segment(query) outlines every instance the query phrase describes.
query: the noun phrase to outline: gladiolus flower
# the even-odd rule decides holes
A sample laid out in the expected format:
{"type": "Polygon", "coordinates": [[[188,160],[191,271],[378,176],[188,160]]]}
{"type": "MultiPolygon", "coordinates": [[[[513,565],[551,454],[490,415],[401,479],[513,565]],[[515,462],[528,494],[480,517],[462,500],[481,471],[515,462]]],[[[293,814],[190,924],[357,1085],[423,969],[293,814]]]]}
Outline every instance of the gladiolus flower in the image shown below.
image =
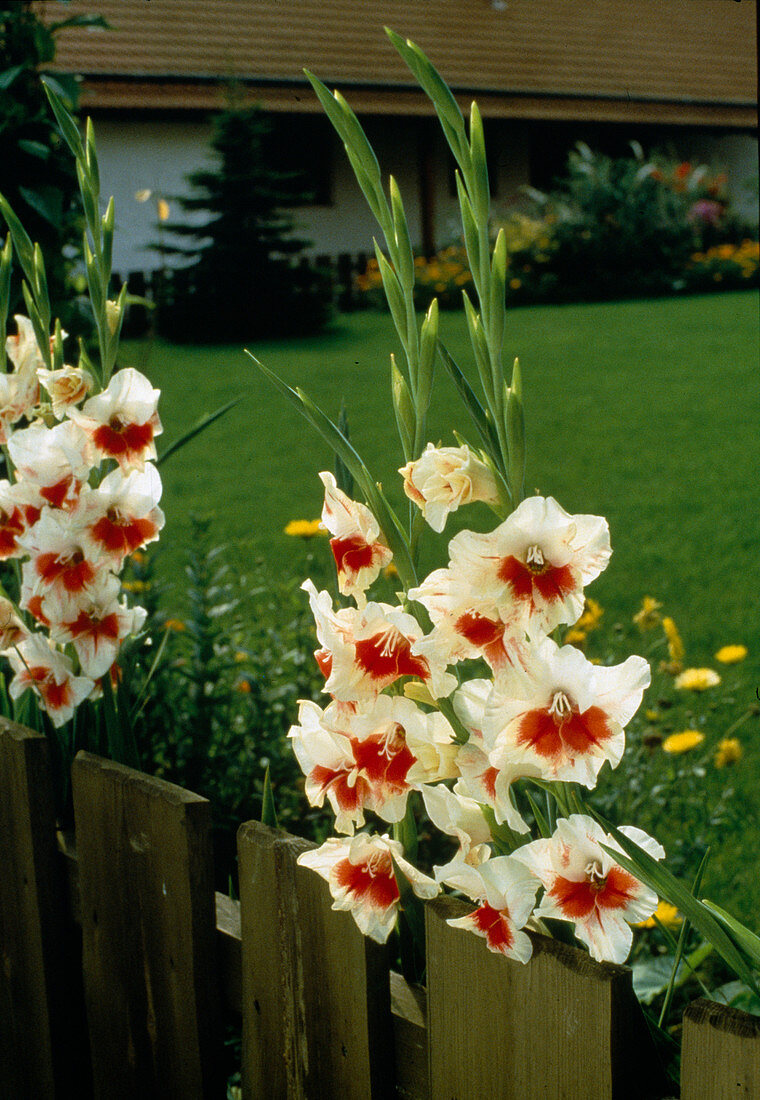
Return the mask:
{"type": "Polygon", "coordinates": [[[58,728],[71,718],[77,706],[88,697],[95,686],[93,680],[83,676],[75,677],[71,660],[53,649],[40,634],[32,634],[9,653],[8,657],[15,674],[8,688],[9,696],[15,700],[30,687],[40,699],[53,724],[58,728]]]}
{"type": "Polygon", "coordinates": [[[478,904],[478,909],[464,917],[446,920],[450,926],[464,928],[484,938],[489,949],[526,964],[532,956],[532,944],[527,935],[520,931],[532,914],[539,883],[530,871],[521,863],[509,856],[501,856],[488,860],[477,867],[462,863],[451,862],[444,877],[439,875],[439,880],[460,890],[478,904]]]}
{"type": "Polygon", "coordinates": [[[125,368],[114,374],[106,390],[89,399],[81,410],[71,407],[67,410],[69,416],[89,438],[99,457],[116,459],[123,471],[134,467],[142,469],[146,460],[157,458],[154,438],[163,431],[157,412],[157,404],[160,391],[153,388],[144,376],[132,368],[125,368]]]}
{"type": "Polygon", "coordinates": [[[721,647],[715,655],[715,659],[724,664],[731,664],[740,662],[746,658],[748,651],[746,646],[738,644],[734,645],[728,645],[721,647]]]}
{"type": "Polygon", "coordinates": [[[69,366],[57,370],[37,369],[37,376],[50,397],[54,416],[59,420],[63,419],[67,409],[80,403],[92,389],[94,384],[92,376],[86,370],[69,366]]]}
{"type": "Polygon", "coordinates": [[[415,894],[422,898],[432,898],[441,891],[436,882],[420,872],[404,859],[402,845],[386,836],[373,836],[362,833],[350,839],[330,838],[318,849],[304,853],[298,857],[298,864],[312,869],[327,881],[333,900],[332,909],[350,911],[359,929],[366,935],[380,943],[386,942],[396,923],[400,895],[394,872],[394,864],[408,880],[415,894]]]}
{"type": "Polygon", "coordinates": [[[680,754],[691,750],[699,746],[704,740],[704,734],[696,730],[685,730],[680,732],[669,735],[662,743],[663,751],[673,755],[680,754]]]}
{"type": "MultiPolygon", "coordinates": [[[[433,786],[424,786],[421,793],[428,816],[435,827],[459,841],[459,848],[455,860],[476,867],[490,857],[491,830],[484,816],[482,806],[473,799],[448,789],[443,783],[433,786]]],[[[446,871],[452,864],[448,864],[442,868],[436,868],[437,881],[444,881],[446,871]]]]}
{"type": "Polygon", "coordinates": [[[719,674],[710,668],[689,668],[678,675],[674,682],[675,687],[682,690],[688,690],[700,692],[718,685],[721,681],[719,674]]]}
{"type": "Polygon", "coordinates": [[[158,506],[162,490],[160,477],[155,466],[148,462],[143,471],[133,470],[126,475],[118,468],[106,476],[97,488],[83,491],[74,519],[81,528],[83,541],[90,555],[107,559],[113,569],[118,570],[126,556],[157,538],[164,524],[164,514],[158,506]]]}
{"type": "Polygon", "coordinates": [[[548,632],[560,623],[572,624],[581,616],[584,603],[583,586],[593,580],[605,568],[610,555],[608,525],[602,517],[568,514],[551,498],[532,497],[524,500],[505,522],[488,535],[462,531],[450,542],[450,571],[459,580],[468,585],[481,601],[495,605],[505,620],[511,620],[517,608],[527,626],[548,632]]]}
{"type": "Polygon", "coordinates": [[[41,502],[56,508],[71,508],[76,504],[82,485],[87,479],[91,467],[87,440],[74,423],[66,422],[50,428],[36,424],[15,433],[8,444],[9,452],[20,478],[34,488],[41,498],[41,502]]]}
{"type": "Polygon", "coordinates": [[[143,608],[130,609],[118,602],[120,587],[118,578],[111,574],[100,573],[85,597],[69,603],[68,607],[63,607],[61,617],[51,623],[50,634],[52,640],[61,644],[71,643],[76,651],[84,674],[95,680],[103,676],[116,661],[121,642],[127,636],[137,632],[148,614],[143,608]]]}
{"type": "Polygon", "coordinates": [[[393,554],[381,538],[379,525],[369,508],[352,500],[338,488],[335,478],[328,472],[323,472],[319,475],[325,487],[325,496],[322,514],[322,524],[334,537],[329,541],[336,563],[339,589],[342,594],[354,597],[360,607],[365,603],[364,592],[390,562],[393,554]]]}
{"type": "Polygon", "coordinates": [[[29,632],[23,622],[19,617],[13,604],[5,597],[0,597],[0,652],[11,650],[17,646],[29,636],[29,632]]]}
{"type": "Polygon", "coordinates": [[[490,762],[500,770],[515,761],[528,761],[540,767],[544,778],[578,782],[590,788],[594,786],[600,769],[606,759],[615,768],[621,759],[625,747],[624,728],[637,710],[650,679],[649,666],[643,658],[632,656],[619,666],[595,666],[571,646],[558,647],[551,639],[545,638],[532,646],[526,666],[509,670],[498,680],[486,705],[483,727],[484,736],[492,739],[493,748],[489,755],[490,762]]]}
{"type": "Polygon", "coordinates": [[[329,592],[318,593],[310,580],[301,585],[308,594],[315,619],[317,636],[322,648],[315,656],[326,677],[325,691],[344,702],[368,703],[378,694],[401,677],[410,676],[424,681],[435,698],[450,694],[456,685],[456,678],[445,671],[445,660],[415,655],[413,646],[422,637],[422,630],[415,619],[401,610],[382,603],[370,603],[360,610],[347,608],[334,612],[329,592]]]}
{"type": "Polygon", "coordinates": [[[292,727],[289,733],[299,765],[306,776],[305,792],[311,805],[321,806],[326,795],[335,813],[337,831],[353,833],[354,825],[364,825],[364,809],[370,809],[388,822],[399,822],[404,816],[409,790],[457,774],[451,766],[454,756],[453,732],[440,714],[425,715],[407,698],[379,695],[369,711],[358,711],[351,705],[334,702],[323,711],[312,701],[300,701],[299,725],[292,727]]]}
{"type": "MultiPolygon", "coordinates": [[[[646,920],[656,909],[658,898],[652,891],[616,862],[602,846],[622,851],[617,843],[592,818],[578,814],[559,820],[553,837],[532,842],[515,851],[513,858],[525,864],[544,886],[545,894],[534,915],[574,923],[576,936],[588,946],[591,956],[597,960],[624,963],[632,943],[631,924],[646,920]]],[[[636,827],[623,827],[619,831],[657,860],[666,854],[660,844],[636,827]]]]}
{"type": "Polygon", "coordinates": [[[421,510],[428,524],[437,532],[442,532],[449,514],[463,505],[478,501],[496,505],[499,501],[499,495],[493,471],[467,447],[436,447],[430,442],[422,455],[399,470],[404,478],[404,492],[421,510]]]}

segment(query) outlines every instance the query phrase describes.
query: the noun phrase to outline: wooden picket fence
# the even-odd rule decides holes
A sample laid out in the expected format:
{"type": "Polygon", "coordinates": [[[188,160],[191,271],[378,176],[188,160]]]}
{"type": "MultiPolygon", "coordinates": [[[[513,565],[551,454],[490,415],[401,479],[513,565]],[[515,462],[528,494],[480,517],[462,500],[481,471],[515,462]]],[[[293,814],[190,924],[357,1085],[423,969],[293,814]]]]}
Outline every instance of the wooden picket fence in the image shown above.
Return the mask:
{"type": "MultiPolygon", "coordinates": [[[[625,967],[595,963],[584,953],[542,937],[534,936],[534,958],[527,967],[489,953],[480,939],[445,923],[465,907],[451,898],[427,904],[427,989],[411,987],[388,968],[387,951],[359,934],[349,914],[333,912],[325,882],[295,862],[310,843],[250,821],[239,832],[240,902],[213,892],[210,804],[193,793],[83,752],[72,768],[76,840],[56,832],[46,739],[0,718],[0,1097],[12,1100],[63,1098],[223,1097],[221,1015],[232,1010],[242,1016],[242,1094],[245,1100],[296,1098],[334,1100],[404,1096],[410,1100],[566,1100],[643,1099],[669,1096],[625,967]]],[[[682,1100],[760,1098],[760,1019],[700,1000],[683,1017],[682,1100]]]]}

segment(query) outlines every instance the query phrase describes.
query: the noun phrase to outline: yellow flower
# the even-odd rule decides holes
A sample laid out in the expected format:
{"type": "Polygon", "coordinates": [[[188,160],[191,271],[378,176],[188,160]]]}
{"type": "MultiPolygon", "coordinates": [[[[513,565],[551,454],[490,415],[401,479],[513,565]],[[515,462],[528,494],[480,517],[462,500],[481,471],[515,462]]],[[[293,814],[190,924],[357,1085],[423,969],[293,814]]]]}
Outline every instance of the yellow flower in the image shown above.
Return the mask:
{"type": "Polygon", "coordinates": [[[643,598],[641,609],[633,617],[633,621],[642,631],[651,629],[657,625],[661,620],[659,612],[662,606],[660,602],[648,595],[643,598]]]}
{"type": "Polygon", "coordinates": [[[655,914],[643,921],[635,923],[634,927],[645,929],[651,929],[657,927],[657,923],[671,929],[676,927],[681,924],[683,919],[675,906],[661,900],[658,904],[655,914]]]}
{"type": "Polygon", "coordinates": [[[518,278],[514,278],[510,279],[509,283],[509,287],[514,290],[519,289],[522,285],[522,281],[518,278]]]}
{"type": "Polygon", "coordinates": [[[386,579],[390,579],[398,577],[398,571],[396,566],[392,561],[383,569],[383,574],[386,579]]]}
{"type": "Polygon", "coordinates": [[[149,590],[151,586],[151,583],[147,581],[137,580],[131,581],[123,582],[122,587],[125,591],[132,593],[143,593],[149,590]]]}
{"type": "Polygon", "coordinates": [[[568,631],[565,636],[564,642],[569,645],[579,645],[586,641],[587,635],[585,630],[580,629],[576,626],[568,631]]]}
{"type": "Polygon", "coordinates": [[[575,625],[575,628],[582,631],[589,632],[596,628],[604,613],[602,607],[596,600],[591,597],[586,597],[583,614],[575,625]]]}
{"type": "Polygon", "coordinates": [[[235,690],[240,693],[246,694],[251,692],[251,683],[247,680],[243,679],[235,685],[235,690]]]}
{"type": "Polygon", "coordinates": [[[670,754],[680,754],[691,750],[695,748],[704,741],[704,736],[701,732],[694,730],[685,730],[680,732],[672,734],[666,738],[662,745],[663,750],[670,754]]]}
{"type": "Polygon", "coordinates": [[[181,632],[187,629],[184,622],[178,619],[170,618],[164,624],[164,629],[177,632],[181,632]]]}
{"type": "Polygon", "coordinates": [[[721,682],[721,678],[718,673],[709,668],[688,668],[675,678],[675,687],[682,690],[703,691],[713,686],[717,685],[721,682]]]}
{"type": "Polygon", "coordinates": [[[245,663],[248,659],[248,654],[243,651],[237,651],[234,656],[235,662],[240,663],[245,663]]]}
{"type": "Polygon", "coordinates": [[[685,651],[680,634],[672,618],[668,617],[663,617],[662,624],[668,643],[668,649],[671,660],[677,663],[683,660],[685,651]]]}
{"type": "Polygon", "coordinates": [[[145,563],[147,559],[147,556],[145,552],[139,550],[135,550],[130,556],[130,560],[135,564],[140,565],[145,563]]]}
{"type": "Polygon", "coordinates": [[[741,757],[743,753],[743,749],[740,741],[736,738],[724,738],[718,743],[714,757],[714,764],[716,768],[721,768],[736,763],[741,757]]]}
{"type": "Polygon", "coordinates": [[[298,537],[306,539],[327,534],[326,529],[323,527],[320,519],[313,520],[293,520],[288,523],[284,529],[284,533],[289,536],[298,537]]]}
{"type": "Polygon", "coordinates": [[[728,645],[721,647],[715,655],[715,659],[720,662],[726,664],[730,664],[739,662],[745,659],[748,653],[747,648],[743,645],[737,644],[735,645],[728,645]]]}
{"type": "Polygon", "coordinates": [[[645,711],[645,717],[650,723],[654,723],[659,721],[660,717],[659,712],[653,709],[649,709],[645,711]]]}

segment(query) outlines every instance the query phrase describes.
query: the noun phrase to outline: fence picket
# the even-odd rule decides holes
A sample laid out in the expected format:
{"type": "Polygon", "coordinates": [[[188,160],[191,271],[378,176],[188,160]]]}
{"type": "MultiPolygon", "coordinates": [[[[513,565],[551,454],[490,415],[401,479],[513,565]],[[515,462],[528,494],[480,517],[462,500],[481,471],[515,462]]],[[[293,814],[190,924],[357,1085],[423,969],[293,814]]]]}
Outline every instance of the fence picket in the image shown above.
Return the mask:
{"type": "Polygon", "coordinates": [[[361,935],[349,914],[332,912],[327,884],[310,870],[296,866],[297,856],[314,845],[249,821],[238,833],[242,931],[243,1007],[243,1085],[245,1100],[256,1100],[260,1097],[319,1100],[365,1100],[392,1095],[394,1078],[389,976],[386,951],[361,935]]]}
{"type": "Polygon", "coordinates": [[[79,870],[85,990],[91,1042],[95,1097],[111,1100],[132,1100],[136,1096],[209,1097],[222,1096],[217,977],[214,958],[215,918],[209,803],[195,794],[90,754],[79,753],[72,770],[79,870]]]}
{"type": "Polygon", "coordinates": [[[54,804],[46,738],[0,717],[0,949],[0,1095],[11,1097],[33,1096],[42,1100],[69,1090],[74,1094],[86,1089],[87,1067],[81,1039],[81,982],[77,980],[78,954],[76,939],[69,934],[65,876],[57,854],[54,804]]]}
{"type": "Polygon", "coordinates": [[[760,1019],[723,1005],[700,998],[688,1007],[684,1016],[681,1074],[681,1100],[739,1100],[743,1098],[751,1100],[760,1096],[760,1019]]]}
{"type": "Polygon", "coordinates": [[[533,936],[534,954],[529,966],[490,953],[481,939],[464,930],[448,927],[446,919],[461,916],[472,908],[453,898],[442,898],[426,905],[430,1097],[470,1100],[496,1095],[502,1100],[525,1100],[529,1097],[560,1097],[564,1100],[619,1100],[623,1097],[639,1100],[664,1095],[652,1066],[652,1053],[645,1026],[632,991],[630,972],[619,966],[595,963],[583,952],[545,937],[533,936]]]}

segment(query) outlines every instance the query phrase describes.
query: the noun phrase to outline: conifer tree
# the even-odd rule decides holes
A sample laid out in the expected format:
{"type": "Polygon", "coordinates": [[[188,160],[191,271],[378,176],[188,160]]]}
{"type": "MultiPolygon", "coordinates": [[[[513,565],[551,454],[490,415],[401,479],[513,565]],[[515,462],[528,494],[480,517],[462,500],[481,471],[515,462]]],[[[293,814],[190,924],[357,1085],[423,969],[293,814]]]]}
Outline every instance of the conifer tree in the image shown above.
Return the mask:
{"type": "Polygon", "coordinates": [[[191,195],[176,200],[185,213],[208,213],[208,218],[200,223],[164,223],[162,231],[177,239],[175,243],[156,246],[162,253],[182,257],[190,262],[176,269],[166,284],[159,316],[160,331],[174,339],[218,341],[317,330],[328,317],[330,291],[325,278],[304,260],[295,261],[309,243],[293,234],[293,224],[284,207],[307,197],[293,191],[293,174],[280,171],[271,164],[271,124],[259,108],[225,111],[216,117],[211,145],[218,164],[187,175],[191,195]]]}

